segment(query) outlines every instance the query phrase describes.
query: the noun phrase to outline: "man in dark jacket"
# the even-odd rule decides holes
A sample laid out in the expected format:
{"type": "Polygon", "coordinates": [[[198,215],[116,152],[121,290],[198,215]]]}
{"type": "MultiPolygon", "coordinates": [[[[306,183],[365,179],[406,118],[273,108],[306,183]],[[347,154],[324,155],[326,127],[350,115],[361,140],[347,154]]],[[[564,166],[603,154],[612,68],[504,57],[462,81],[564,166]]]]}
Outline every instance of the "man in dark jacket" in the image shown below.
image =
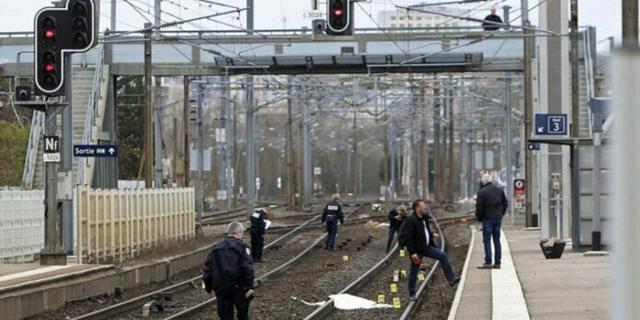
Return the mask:
{"type": "Polygon", "coordinates": [[[344,218],[341,206],[338,202],[341,197],[337,194],[332,195],[332,201],[326,205],[322,215],[322,223],[326,223],[327,236],[325,242],[325,249],[330,250],[335,250],[335,243],[338,226],[338,220],[340,223],[344,223],[344,218]]]}
{"type": "Polygon", "coordinates": [[[389,223],[390,223],[389,230],[389,236],[386,251],[389,252],[392,243],[396,233],[398,232],[405,218],[406,212],[405,208],[402,204],[396,208],[391,210],[388,215],[389,223]]]}
{"type": "Polygon", "coordinates": [[[484,264],[478,268],[484,269],[497,268],[499,269],[501,264],[501,246],[500,242],[501,226],[501,221],[503,216],[506,212],[508,207],[508,201],[502,189],[497,187],[492,183],[492,179],[490,175],[484,174],[481,179],[483,187],[478,191],[476,202],[476,216],[479,222],[482,222],[484,250],[485,254],[484,264]],[[495,249],[495,254],[492,267],[491,246],[491,242],[492,238],[495,249]]]}
{"type": "Polygon", "coordinates": [[[250,221],[251,225],[250,227],[251,241],[251,250],[253,261],[259,263],[264,262],[262,258],[263,253],[264,241],[264,234],[266,233],[267,223],[266,222],[270,215],[270,208],[256,208],[250,217],[250,221]]]}
{"type": "Polygon", "coordinates": [[[455,276],[447,256],[444,252],[437,248],[433,240],[434,236],[430,229],[426,202],[422,199],[418,199],[413,202],[412,208],[414,212],[406,218],[400,229],[400,243],[407,248],[410,255],[411,265],[410,273],[408,279],[408,287],[411,300],[415,300],[416,290],[416,283],[417,277],[423,257],[429,257],[438,260],[446,278],[452,287],[459,283],[460,278],[455,276]]]}
{"type": "Polygon", "coordinates": [[[482,28],[486,31],[494,31],[500,29],[503,23],[502,19],[496,13],[496,7],[492,5],[491,10],[491,14],[485,17],[483,22],[482,24],[482,28]]]}
{"type": "Polygon", "coordinates": [[[253,289],[254,273],[250,250],[241,239],[244,232],[244,227],[241,223],[234,221],[227,228],[228,237],[214,245],[208,254],[203,270],[203,280],[206,292],[212,297],[217,297],[217,312],[220,320],[234,320],[234,306],[237,313],[237,320],[249,320],[249,305],[254,293],[253,289]]]}

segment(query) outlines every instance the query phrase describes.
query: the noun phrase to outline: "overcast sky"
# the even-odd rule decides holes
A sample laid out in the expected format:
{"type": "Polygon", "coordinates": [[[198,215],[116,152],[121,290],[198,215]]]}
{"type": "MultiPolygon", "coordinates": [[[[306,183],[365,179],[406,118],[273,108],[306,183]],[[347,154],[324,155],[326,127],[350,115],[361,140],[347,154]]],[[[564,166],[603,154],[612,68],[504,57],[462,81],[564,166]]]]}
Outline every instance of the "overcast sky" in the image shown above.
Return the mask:
{"type": "MultiPolygon", "coordinates": [[[[298,28],[310,24],[304,15],[311,10],[311,0],[255,0],[255,29],[298,28]]],[[[579,0],[580,8],[580,26],[596,26],[598,40],[602,40],[613,35],[618,41],[621,33],[621,0],[579,0]]],[[[116,1],[117,11],[118,29],[123,30],[140,28],[145,21],[143,15],[151,19],[154,0],[101,0],[101,31],[109,26],[111,1],[116,1]]],[[[32,18],[39,8],[49,5],[51,0],[3,0],[5,8],[0,11],[0,31],[32,31],[32,18]]],[[[227,9],[217,6],[210,6],[199,0],[162,0],[163,21],[174,21],[178,17],[196,17],[227,9]]],[[[407,0],[369,0],[356,5],[356,27],[377,27],[373,21],[380,10],[395,10],[394,5],[409,5],[423,2],[434,3],[442,0],[411,1],[407,0]]],[[[475,3],[458,6],[467,9],[479,8],[470,15],[481,17],[488,13],[488,7],[495,3],[499,6],[508,5],[515,9],[520,9],[521,0],[496,0],[483,3],[475,3]]],[[[228,27],[208,21],[204,21],[183,27],[191,30],[201,27],[209,29],[228,29],[228,27]]],[[[244,15],[235,14],[219,19],[223,22],[239,26],[245,26],[244,15]]],[[[246,0],[216,0],[219,2],[244,7],[246,0]]],[[[570,1],[568,0],[529,0],[529,6],[533,7],[541,1],[570,1]]],[[[532,23],[537,24],[537,10],[532,10],[532,23]]],[[[599,49],[606,49],[607,43],[599,43],[599,49]]]]}

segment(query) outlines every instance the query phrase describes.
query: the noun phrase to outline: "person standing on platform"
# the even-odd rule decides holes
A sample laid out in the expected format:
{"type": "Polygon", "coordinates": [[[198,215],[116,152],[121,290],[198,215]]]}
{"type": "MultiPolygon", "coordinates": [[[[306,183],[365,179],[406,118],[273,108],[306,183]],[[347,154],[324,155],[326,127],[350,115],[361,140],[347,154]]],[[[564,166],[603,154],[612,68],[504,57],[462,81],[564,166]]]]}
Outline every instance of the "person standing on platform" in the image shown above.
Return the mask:
{"type": "Polygon", "coordinates": [[[501,248],[500,239],[502,218],[506,213],[508,206],[508,201],[503,190],[492,183],[492,179],[490,175],[484,174],[481,179],[482,187],[478,192],[476,202],[476,217],[478,221],[482,223],[484,251],[485,253],[484,264],[477,268],[484,269],[489,269],[494,268],[499,269],[501,265],[501,248]],[[495,250],[495,254],[492,262],[492,254],[491,243],[492,239],[495,250]]]}
{"type": "Polygon", "coordinates": [[[499,30],[502,26],[503,22],[500,16],[496,14],[496,10],[497,10],[495,6],[491,7],[490,15],[486,16],[483,21],[482,26],[483,30],[488,31],[494,31],[499,30]]]}
{"type": "Polygon", "coordinates": [[[429,257],[438,260],[448,282],[453,287],[459,283],[460,278],[456,276],[449,262],[448,256],[444,252],[437,248],[433,240],[435,235],[431,232],[429,224],[430,220],[427,210],[427,205],[424,199],[416,199],[412,205],[413,213],[406,218],[400,229],[399,238],[400,245],[406,248],[410,255],[411,266],[408,281],[409,296],[412,301],[415,301],[417,292],[416,287],[417,277],[423,257],[429,257]]]}
{"type": "Polygon", "coordinates": [[[322,223],[326,223],[327,236],[325,242],[325,249],[330,250],[334,250],[335,246],[336,236],[338,228],[338,222],[344,223],[344,217],[341,205],[338,203],[340,199],[339,193],[332,196],[332,201],[326,205],[322,215],[322,223]]]}
{"type": "Polygon", "coordinates": [[[401,205],[396,208],[391,210],[388,215],[389,223],[390,223],[389,228],[389,236],[386,251],[387,253],[391,249],[391,245],[396,234],[399,230],[406,216],[405,206],[401,205]]]}
{"type": "Polygon", "coordinates": [[[251,225],[250,229],[251,241],[251,250],[253,261],[257,263],[260,263],[264,262],[263,258],[264,236],[269,225],[270,225],[271,208],[256,208],[250,217],[250,221],[251,225]]]}
{"type": "Polygon", "coordinates": [[[203,280],[206,292],[211,298],[216,297],[218,317],[222,320],[234,320],[234,307],[237,314],[237,320],[249,320],[249,305],[254,296],[254,272],[250,249],[242,240],[244,232],[244,227],[241,222],[234,221],[227,226],[227,238],[215,244],[209,252],[203,268],[203,280]]]}

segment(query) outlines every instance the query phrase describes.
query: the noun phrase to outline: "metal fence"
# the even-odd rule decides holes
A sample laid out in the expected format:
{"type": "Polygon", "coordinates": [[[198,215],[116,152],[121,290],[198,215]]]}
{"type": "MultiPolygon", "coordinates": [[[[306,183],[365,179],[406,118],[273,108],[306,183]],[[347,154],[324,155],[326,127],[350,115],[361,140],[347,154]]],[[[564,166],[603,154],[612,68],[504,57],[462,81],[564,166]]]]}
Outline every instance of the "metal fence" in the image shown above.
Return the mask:
{"type": "Polygon", "coordinates": [[[154,247],[164,240],[184,239],[195,235],[195,201],[193,188],[151,189],[133,189],[125,190],[111,189],[107,190],[78,187],[76,198],[76,212],[77,216],[76,227],[77,234],[76,245],[76,251],[79,263],[94,263],[120,261],[136,256],[142,249],[154,247]]]}
{"type": "Polygon", "coordinates": [[[44,193],[42,190],[30,191],[3,191],[0,191],[0,263],[7,263],[28,262],[33,261],[44,245],[44,193]]]}

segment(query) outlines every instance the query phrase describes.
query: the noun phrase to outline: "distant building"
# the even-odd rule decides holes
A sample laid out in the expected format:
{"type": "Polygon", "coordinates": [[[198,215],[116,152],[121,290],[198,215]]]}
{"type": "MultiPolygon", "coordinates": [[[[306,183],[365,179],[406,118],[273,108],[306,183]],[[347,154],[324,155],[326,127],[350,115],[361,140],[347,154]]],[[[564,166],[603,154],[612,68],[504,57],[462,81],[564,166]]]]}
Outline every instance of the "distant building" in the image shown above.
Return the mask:
{"type": "MultiPolygon", "coordinates": [[[[454,27],[462,25],[467,25],[462,20],[448,17],[415,11],[409,11],[402,9],[379,12],[377,22],[380,27],[385,28],[430,28],[438,26],[441,27],[454,27]]],[[[467,10],[441,6],[425,6],[424,9],[430,11],[445,13],[451,15],[464,15],[467,10]]]]}

